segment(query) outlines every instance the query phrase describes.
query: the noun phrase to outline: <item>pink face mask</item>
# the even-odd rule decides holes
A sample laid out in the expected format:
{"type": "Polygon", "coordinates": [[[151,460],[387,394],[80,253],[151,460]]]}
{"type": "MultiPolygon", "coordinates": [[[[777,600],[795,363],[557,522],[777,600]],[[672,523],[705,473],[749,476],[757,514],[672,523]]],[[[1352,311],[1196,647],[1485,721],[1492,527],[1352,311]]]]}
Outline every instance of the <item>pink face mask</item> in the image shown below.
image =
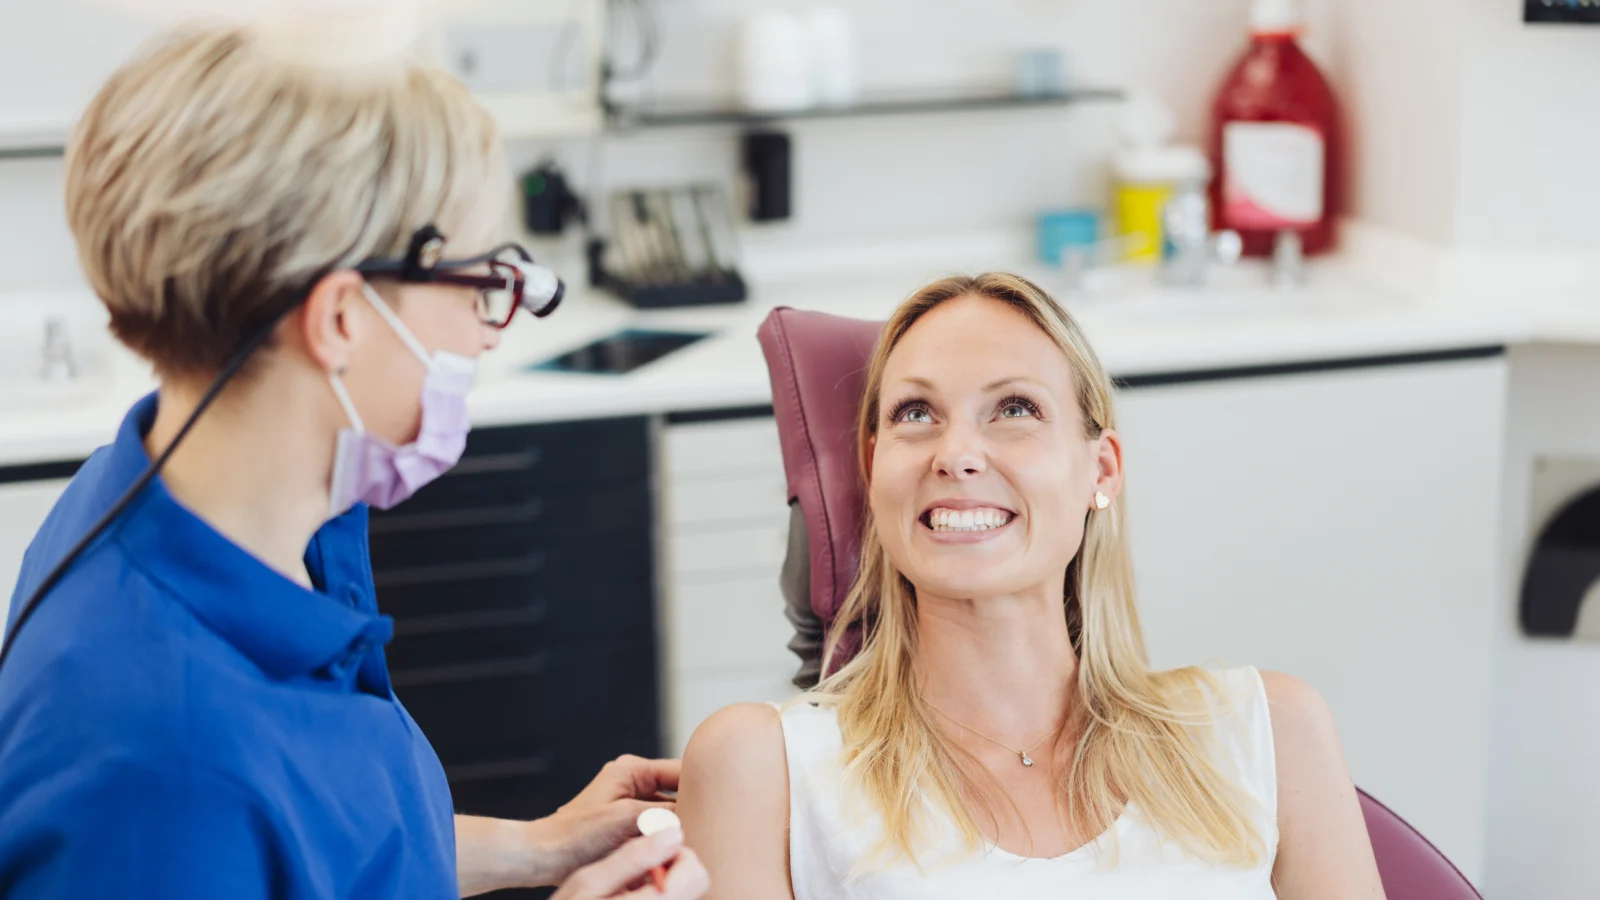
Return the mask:
{"type": "Polygon", "coordinates": [[[416,441],[398,447],[367,432],[338,374],[329,374],[332,387],[352,426],[339,431],[331,481],[330,516],[339,516],[361,501],[379,509],[390,509],[453,467],[462,455],[470,425],[465,396],[476,374],[476,360],[442,351],[430,355],[389,306],[366,285],[362,288],[369,301],[428,370],[421,396],[421,426],[416,441]]]}

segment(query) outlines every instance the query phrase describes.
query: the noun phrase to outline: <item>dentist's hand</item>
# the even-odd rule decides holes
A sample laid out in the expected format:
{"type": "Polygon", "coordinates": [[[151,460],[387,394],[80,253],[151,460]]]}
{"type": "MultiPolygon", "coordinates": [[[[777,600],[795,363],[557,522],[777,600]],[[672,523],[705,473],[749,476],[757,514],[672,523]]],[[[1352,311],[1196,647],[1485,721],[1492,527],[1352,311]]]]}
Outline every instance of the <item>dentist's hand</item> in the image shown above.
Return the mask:
{"type": "Polygon", "coordinates": [[[696,900],[705,896],[709,888],[709,877],[693,851],[682,846],[682,830],[673,829],[650,837],[639,837],[625,844],[610,856],[574,872],[554,895],[551,900],[696,900]],[[648,876],[654,866],[666,866],[667,872],[663,890],[658,892],[648,876]]]}
{"type": "Polygon", "coordinates": [[[676,805],[662,794],[678,788],[680,763],[676,760],[649,760],[633,756],[623,756],[606,765],[596,777],[578,796],[551,815],[528,825],[537,835],[537,845],[541,848],[540,883],[561,885],[576,870],[610,854],[629,840],[638,836],[637,817],[645,809],[653,806],[671,809],[676,805]]]}

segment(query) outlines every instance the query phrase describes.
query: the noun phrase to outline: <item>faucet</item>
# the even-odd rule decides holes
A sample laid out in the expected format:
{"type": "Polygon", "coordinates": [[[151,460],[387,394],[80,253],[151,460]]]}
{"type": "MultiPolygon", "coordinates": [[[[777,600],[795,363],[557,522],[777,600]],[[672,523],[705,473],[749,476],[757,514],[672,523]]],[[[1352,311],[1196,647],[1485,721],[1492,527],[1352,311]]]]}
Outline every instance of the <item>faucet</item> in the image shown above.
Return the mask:
{"type": "Polygon", "coordinates": [[[1209,228],[1209,205],[1201,182],[1189,182],[1180,186],[1164,206],[1162,216],[1163,236],[1161,277],[1165,284],[1182,287],[1198,287],[1203,284],[1208,266],[1213,260],[1230,266],[1241,257],[1242,240],[1237,232],[1230,230],[1211,232],[1209,228]]]}
{"type": "Polygon", "coordinates": [[[1286,288],[1298,286],[1304,279],[1304,264],[1303,247],[1300,233],[1292,229],[1282,229],[1275,234],[1272,280],[1275,287],[1286,288]]]}
{"type": "Polygon", "coordinates": [[[66,321],[58,316],[53,316],[46,319],[41,377],[46,381],[53,382],[67,381],[78,377],[78,367],[68,335],[66,321]]]}

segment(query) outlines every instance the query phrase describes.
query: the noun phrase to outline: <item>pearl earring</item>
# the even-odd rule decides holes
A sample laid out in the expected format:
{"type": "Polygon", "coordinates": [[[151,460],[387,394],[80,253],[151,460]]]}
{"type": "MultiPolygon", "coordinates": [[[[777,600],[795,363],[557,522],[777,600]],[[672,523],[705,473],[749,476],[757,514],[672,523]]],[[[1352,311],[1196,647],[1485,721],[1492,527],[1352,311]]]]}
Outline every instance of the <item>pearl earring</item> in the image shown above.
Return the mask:
{"type": "Polygon", "coordinates": [[[1103,492],[1096,491],[1094,495],[1094,502],[1096,510],[1104,510],[1108,508],[1111,502],[1109,497],[1103,492]]]}

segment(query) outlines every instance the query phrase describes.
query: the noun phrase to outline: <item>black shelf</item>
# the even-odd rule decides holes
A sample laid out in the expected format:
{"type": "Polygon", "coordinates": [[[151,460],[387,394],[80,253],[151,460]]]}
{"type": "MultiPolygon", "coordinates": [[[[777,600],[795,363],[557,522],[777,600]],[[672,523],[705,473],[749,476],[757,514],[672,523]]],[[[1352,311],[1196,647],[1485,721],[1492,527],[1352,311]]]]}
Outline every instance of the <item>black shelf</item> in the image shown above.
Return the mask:
{"type": "Polygon", "coordinates": [[[42,145],[0,146],[0,160],[55,158],[65,156],[65,145],[43,144],[42,145]]]}
{"type": "Polygon", "coordinates": [[[780,112],[756,112],[732,106],[687,102],[664,102],[645,108],[609,107],[608,118],[614,128],[657,128],[723,125],[756,126],[785,121],[997,110],[1016,110],[1065,106],[1078,103],[1120,100],[1124,94],[1118,89],[1092,88],[1045,95],[1025,95],[1013,93],[996,93],[961,95],[887,95],[868,97],[848,106],[837,107],[819,106],[780,112]]]}

